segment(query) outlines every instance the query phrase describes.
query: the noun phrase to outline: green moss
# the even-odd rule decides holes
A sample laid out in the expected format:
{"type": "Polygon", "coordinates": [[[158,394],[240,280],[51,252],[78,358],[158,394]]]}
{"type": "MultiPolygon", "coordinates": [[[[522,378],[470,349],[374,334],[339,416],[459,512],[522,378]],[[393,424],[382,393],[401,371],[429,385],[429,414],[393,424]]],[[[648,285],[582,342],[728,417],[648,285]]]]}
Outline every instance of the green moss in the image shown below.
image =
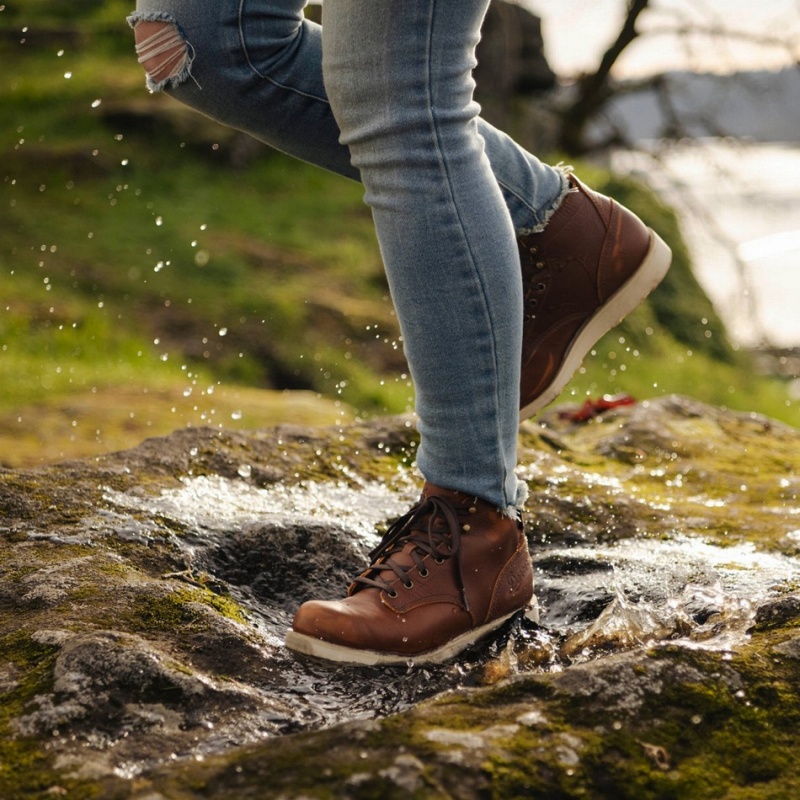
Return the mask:
{"type": "MultiPolygon", "coordinates": [[[[730,788],[763,785],[763,794],[751,787],[752,797],[771,797],[773,781],[787,781],[796,771],[794,749],[800,706],[795,688],[798,677],[798,664],[777,662],[762,656],[764,641],[728,661],[721,661],[719,654],[700,653],[674,648],[660,652],[672,661],[678,676],[682,667],[692,667],[709,677],[701,683],[676,681],[659,686],[659,680],[645,693],[643,706],[633,718],[610,716],[589,699],[577,697],[560,701],[561,719],[570,721],[571,730],[581,736],[590,735],[575,774],[588,796],[600,798],[707,798],[728,797],[730,788]],[[643,743],[664,749],[670,767],[664,771],[647,758],[643,743]]],[[[564,796],[581,796],[577,790],[564,796]]]]}
{"type": "Polygon", "coordinates": [[[131,630],[143,632],[165,631],[170,632],[189,628],[200,631],[208,624],[203,616],[192,604],[199,604],[208,606],[220,614],[239,623],[245,624],[247,619],[240,606],[230,598],[215,593],[205,588],[180,587],[160,597],[150,595],[137,597],[133,602],[128,620],[131,630]]]}
{"type": "MultiPolygon", "coordinates": [[[[39,738],[20,736],[12,725],[13,721],[33,709],[34,697],[53,691],[53,669],[58,648],[34,642],[26,630],[17,631],[0,636],[0,652],[5,663],[12,666],[16,684],[8,691],[0,695],[0,796],[6,800],[15,800],[44,794],[53,786],[75,787],[76,781],[64,781],[53,766],[53,757],[39,738]]],[[[92,798],[98,795],[88,791],[80,797],[92,798]]]]}

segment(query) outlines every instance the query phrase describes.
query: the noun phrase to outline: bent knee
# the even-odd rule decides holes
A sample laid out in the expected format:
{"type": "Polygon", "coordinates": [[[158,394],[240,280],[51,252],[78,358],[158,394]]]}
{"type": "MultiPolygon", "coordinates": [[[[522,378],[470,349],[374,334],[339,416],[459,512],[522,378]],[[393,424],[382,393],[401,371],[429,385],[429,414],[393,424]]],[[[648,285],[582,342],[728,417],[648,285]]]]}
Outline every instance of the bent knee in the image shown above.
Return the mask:
{"type": "Polygon", "coordinates": [[[192,49],[175,22],[168,19],[149,19],[134,15],[128,19],[134,31],[135,47],[139,62],[145,69],[148,87],[153,91],[158,91],[170,85],[176,85],[191,76],[192,49]]]}

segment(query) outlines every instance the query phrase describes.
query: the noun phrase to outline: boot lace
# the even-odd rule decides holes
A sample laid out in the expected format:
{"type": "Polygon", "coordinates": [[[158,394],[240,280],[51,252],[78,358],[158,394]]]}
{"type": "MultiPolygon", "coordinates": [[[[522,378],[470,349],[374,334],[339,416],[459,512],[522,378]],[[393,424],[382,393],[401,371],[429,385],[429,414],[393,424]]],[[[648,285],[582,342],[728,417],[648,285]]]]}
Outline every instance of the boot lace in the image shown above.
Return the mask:
{"type": "Polygon", "coordinates": [[[409,573],[415,565],[421,578],[427,577],[428,571],[424,563],[425,556],[431,556],[438,565],[449,558],[455,558],[456,571],[463,608],[469,610],[463,578],[460,554],[461,548],[461,527],[458,516],[460,512],[446,499],[434,495],[422,500],[390,526],[380,543],[369,555],[371,566],[352,583],[350,594],[365,586],[380,588],[393,598],[397,596],[397,590],[382,576],[387,573],[390,580],[398,577],[406,589],[414,587],[409,573]],[[410,542],[413,546],[409,552],[414,563],[410,565],[398,564],[392,557],[406,547],[410,542]],[[444,520],[445,526],[435,524],[440,519],[444,520]]]}

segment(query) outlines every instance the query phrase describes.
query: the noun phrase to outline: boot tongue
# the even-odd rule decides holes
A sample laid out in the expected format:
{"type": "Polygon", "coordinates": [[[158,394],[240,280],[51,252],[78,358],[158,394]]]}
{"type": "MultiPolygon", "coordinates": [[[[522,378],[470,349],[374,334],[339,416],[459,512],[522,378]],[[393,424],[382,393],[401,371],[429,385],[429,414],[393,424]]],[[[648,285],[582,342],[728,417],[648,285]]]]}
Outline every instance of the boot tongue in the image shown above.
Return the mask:
{"type": "MultiPolygon", "coordinates": [[[[391,587],[399,581],[406,582],[408,573],[414,568],[423,569],[423,559],[432,556],[438,564],[444,559],[454,558],[460,594],[464,610],[469,610],[462,571],[460,551],[461,531],[459,515],[465,511],[464,502],[455,504],[451,498],[462,494],[448,491],[446,495],[431,491],[427,483],[421,501],[409,513],[395,522],[371,557],[376,559],[370,567],[353,581],[347,591],[350,597],[364,586],[389,591],[389,597],[398,597],[398,592],[391,587]]],[[[475,506],[469,506],[468,510],[473,513],[477,510],[475,506]]]]}
{"type": "MultiPolygon", "coordinates": [[[[408,536],[421,537],[427,537],[428,528],[435,532],[449,533],[449,526],[447,520],[444,516],[431,510],[431,512],[417,520],[413,526],[408,532],[408,536]]],[[[384,563],[389,557],[395,563],[404,567],[412,567],[416,565],[412,553],[417,547],[415,541],[406,541],[401,548],[383,559],[384,563]]],[[[433,495],[447,500],[451,499],[441,494],[426,494],[423,489],[422,498],[423,502],[433,495]]],[[[449,494],[457,494],[450,491],[449,494]]]]}

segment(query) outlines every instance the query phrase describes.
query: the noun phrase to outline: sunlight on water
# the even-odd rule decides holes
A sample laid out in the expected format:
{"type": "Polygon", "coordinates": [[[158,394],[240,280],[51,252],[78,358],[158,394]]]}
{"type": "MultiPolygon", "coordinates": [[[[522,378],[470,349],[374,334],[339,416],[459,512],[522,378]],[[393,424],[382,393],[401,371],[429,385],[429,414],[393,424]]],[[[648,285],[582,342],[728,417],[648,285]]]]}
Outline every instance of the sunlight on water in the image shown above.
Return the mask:
{"type": "Polygon", "coordinates": [[[538,575],[539,588],[548,596],[558,598],[542,615],[542,625],[569,635],[562,651],[574,660],[585,659],[598,650],[622,649],[664,640],[716,649],[726,649],[744,640],[758,606],[800,581],[800,561],[783,555],[760,552],[749,544],[721,548],[695,537],[677,536],[670,540],[639,538],[625,540],[606,546],[588,546],[546,552],[543,574],[538,575]],[[599,616],[584,627],[580,619],[580,604],[605,598],[606,604],[599,616]],[[548,564],[557,563],[559,558],[564,560],[564,569],[548,570],[548,564]],[[578,558],[583,568],[572,572],[568,566],[578,558]],[[585,565],[593,563],[597,569],[591,570],[585,565]]]}
{"type": "Polygon", "coordinates": [[[694,259],[697,278],[716,305],[733,339],[744,345],[759,344],[763,338],[778,346],[800,346],[800,321],[793,302],[800,294],[800,233],[797,210],[800,203],[800,148],[793,144],[756,143],[721,139],[699,139],[688,142],[670,143],[650,151],[626,150],[613,153],[611,163],[614,170],[638,174],[680,212],[683,231],[694,259]]]}
{"type": "MultiPolygon", "coordinates": [[[[322,522],[349,530],[368,541],[376,539],[375,528],[378,524],[407,510],[412,495],[402,495],[377,482],[365,483],[356,490],[344,483],[318,482],[311,481],[292,485],[277,484],[268,488],[258,488],[241,481],[230,480],[219,476],[182,477],[182,487],[175,490],[165,490],[159,496],[144,498],[107,489],[103,498],[115,506],[149,513],[195,529],[217,531],[228,530],[248,523],[290,518],[299,523],[306,521],[322,522]]],[[[238,473],[248,472],[244,464],[238,473]]]]}
{"type": "MultiPolygon", "coordinates": [[[[660,640],[680,641],[693,646],[727,648],[744,637],[758,606],[800,580],[800,561],[780,554],[760,552],[748,543],[721,548],[699,538],[677,535],[670,539],[632,538],[605,545],[580,545],[534,551],[537,593],[542,607],[541,624],[552,635],[565,640],[561,653],[574,661],[591,657],[599,651],[626,649],[660,640]]],[[[247,483],[215,476],[185,477],[180,488],[162,491],[157,497],[144,497],[107,490],[104,499],[117,508],[145,514],[188,528],[194,543],[253,524],[290,520],[296,525],[323,523],[348,532],[371,547],[378,540],[374,527],[406,511],[414,497],[411,480],[407,492],[393,490],[375,481],[355,487],[342,483],[305,483],[258,488],[247,483]]],[[[591,473],[585,479],[616,489],[615,482],[591,473]]]]}

